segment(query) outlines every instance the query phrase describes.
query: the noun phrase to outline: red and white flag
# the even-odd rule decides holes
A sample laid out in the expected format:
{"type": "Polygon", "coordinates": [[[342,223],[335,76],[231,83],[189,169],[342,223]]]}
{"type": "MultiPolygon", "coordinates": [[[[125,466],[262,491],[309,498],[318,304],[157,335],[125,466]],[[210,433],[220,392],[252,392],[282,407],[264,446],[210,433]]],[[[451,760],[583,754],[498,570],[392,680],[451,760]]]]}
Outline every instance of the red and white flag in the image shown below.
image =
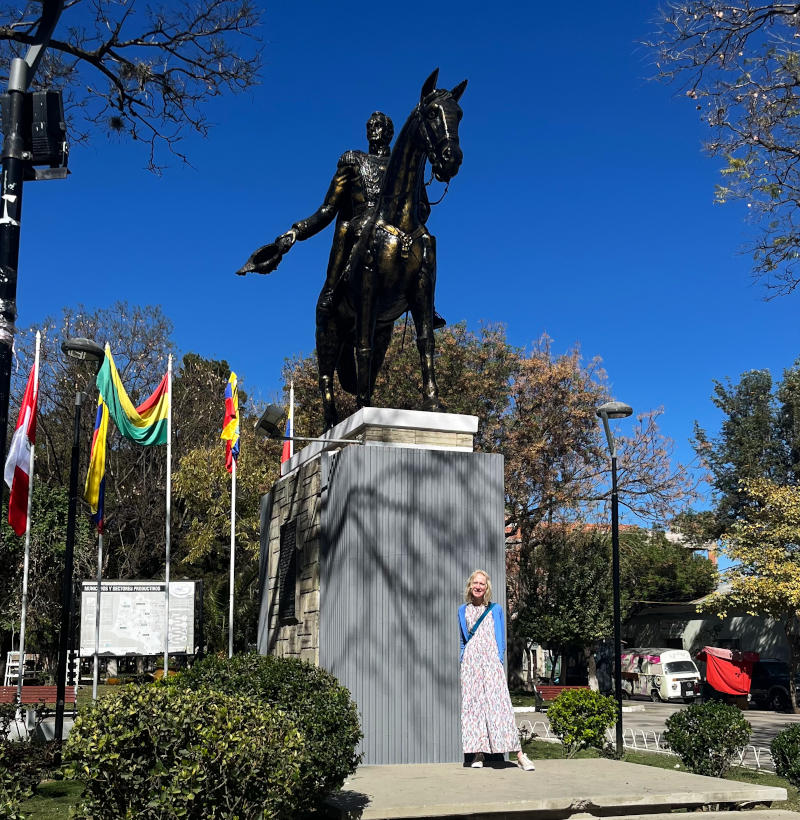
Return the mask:
{"type": "Polygon", "coordinates": [[[10,490],[8,520],[17,535],[24,535],[27,525],[28,497],[29,491],[31,450],[35,440],[38,391],[36,364],[30,374],[20,410],[16,428],[9,450],[4,472],[4,479],[10,490]]]}

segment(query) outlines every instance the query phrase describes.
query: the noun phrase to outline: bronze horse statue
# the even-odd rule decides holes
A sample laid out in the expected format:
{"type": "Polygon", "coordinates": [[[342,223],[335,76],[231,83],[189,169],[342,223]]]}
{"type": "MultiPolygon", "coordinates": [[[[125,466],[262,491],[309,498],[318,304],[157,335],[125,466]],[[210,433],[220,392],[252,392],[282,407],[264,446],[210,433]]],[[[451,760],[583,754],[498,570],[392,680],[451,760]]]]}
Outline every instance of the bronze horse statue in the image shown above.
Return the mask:
{"type": "Polygon", "coordinates": [[[422,207],[425,161],[430,162],[434,176],[445,183],[458,173],[463,157],[457,132],[462,113],[458,102],[467,84],[466,79],[451,90],[437,89],[438,68],[424,82],[419,101],[399,133],[390,157],[377,205],[359,228],[359,233],[343,275],[335,290],[329,315],[318,315],[316,337],[320,387],[326,430],[338,422],[334,394],[334,372],[338,373],[342,388],[356,396],[358,407],[370,406],[375,380],[388,348],[394,322],[409,309],[415,324],[422,376],[423,410],[441,411],[435,375],[433,322],[436,269],[436,241],[426,228],[427,208],[422,207]]]}

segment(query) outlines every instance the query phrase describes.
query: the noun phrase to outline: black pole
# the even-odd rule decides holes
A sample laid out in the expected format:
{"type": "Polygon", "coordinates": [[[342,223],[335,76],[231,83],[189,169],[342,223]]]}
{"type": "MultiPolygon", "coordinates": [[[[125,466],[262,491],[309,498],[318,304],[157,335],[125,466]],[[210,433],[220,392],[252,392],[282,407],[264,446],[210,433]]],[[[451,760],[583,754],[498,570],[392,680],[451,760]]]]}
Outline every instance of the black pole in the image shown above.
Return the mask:
{"type": "Polygon", "coordinates": [[[615,451],[611,457],[612,479],[611,511],[612,515],[612,567],[613,603],[614,659],[614,673],[615,697],[617,704],[616,737],[616,754],[619,759],[623,752],[622,698],[621,641],[620,569],[617,476],[617,459],[615,451]]]}
{"type": "Polygon", "coordinates": [[[12,355],[17,314],[16,301],[18,260],[19,256],[23,177],[27,165],[32,158],[25,145],[23,109],[25,96],[63,9],[64,0],[42,0],[41,16],[25,58],[14,57],[10,62],[8,84],[8,122],[4,124],[6,129],[0,161],[2,170],[0,181],[0,267],[0,446],[2,450],[2,463],[5,463],[6,453],[12,355]]]}
{"type": "Polygon", "coordinates": [[[82,392],[78,391],[75,398],[74,431],[71,458],[68,513],[64,565],[62,580],[62,603],[58,658],[55,727],[55,738],[57,745],[57,761],[60,762],[64,715],[68,648],[73,601],[73,580],[74,552],[77,506],[81,409],[84,396],[82,392]]]}
{"type": "Polygon", "coordinates": [[[23,109],[27,84],[27,64],[17,57],[12,63],[9,81],[9,115],[8,130],[4,138],[2,154],[2,178],[0,182],[2,209],[0,213],[0,441],[2,445],[2,458],[5,462],[13,342],[15,333],[17,278],[19,252],[23,178],[26,162],[24,158],[23,109]]]}

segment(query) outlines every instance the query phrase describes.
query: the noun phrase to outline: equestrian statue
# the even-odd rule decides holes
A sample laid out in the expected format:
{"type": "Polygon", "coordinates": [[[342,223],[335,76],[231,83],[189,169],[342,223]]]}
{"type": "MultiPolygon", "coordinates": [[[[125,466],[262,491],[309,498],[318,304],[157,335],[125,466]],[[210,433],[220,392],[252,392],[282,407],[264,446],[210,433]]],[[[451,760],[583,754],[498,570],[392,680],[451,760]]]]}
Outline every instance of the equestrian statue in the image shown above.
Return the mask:
{"type": "Polygon", "coordinates": [[[438,68],[423,83],[419,104],[412,110],[390,153],[393,125],[390,117],[375,111],[366,123],[369,152],[347,151],[341,157],[322,206],[312,216],[293,224],[290,230],[253,254],[237,274],[272,272],[292,245],[318,233],[337,218],[325,282],[316,306],[316,335],[319,381],[326,431],[337,423],[334,389],[334,371],[343,389],[355,395],[358,407],[370,406],[374,384],[390,342],[394,321],[409,310],[415,323],[422,375],[423,410],[441,411],[435,376],[433,330],[446,324],[434,309],[436,239],[425,228],[430,209],[423,178],[426,160],[438,181],[447,182],[458,173],[462,158],[457,131],[462,114],[458,102],[467,84],[466,79],[450,91],[436,88],[438,68]]]}

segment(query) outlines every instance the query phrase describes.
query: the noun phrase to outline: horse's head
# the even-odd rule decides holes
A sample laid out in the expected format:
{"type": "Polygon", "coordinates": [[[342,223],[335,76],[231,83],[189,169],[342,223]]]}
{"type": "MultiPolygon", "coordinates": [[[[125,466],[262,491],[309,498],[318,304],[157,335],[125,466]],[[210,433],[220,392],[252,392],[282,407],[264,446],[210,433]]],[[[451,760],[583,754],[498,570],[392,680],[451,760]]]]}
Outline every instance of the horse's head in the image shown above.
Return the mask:
{"type": "Polygon", "coordinates": [[[438,73],[438,67],[428,78],[423,85],[417,110],[419,122],[419,134],[436,178],[440,181],[447,182],[457,174],[462,161],[463,155],[459,144],[458,127],[463,113],[458,102],[466,87],[467,80],[463,81],[451,90],[435,89],[438,73]]]}

